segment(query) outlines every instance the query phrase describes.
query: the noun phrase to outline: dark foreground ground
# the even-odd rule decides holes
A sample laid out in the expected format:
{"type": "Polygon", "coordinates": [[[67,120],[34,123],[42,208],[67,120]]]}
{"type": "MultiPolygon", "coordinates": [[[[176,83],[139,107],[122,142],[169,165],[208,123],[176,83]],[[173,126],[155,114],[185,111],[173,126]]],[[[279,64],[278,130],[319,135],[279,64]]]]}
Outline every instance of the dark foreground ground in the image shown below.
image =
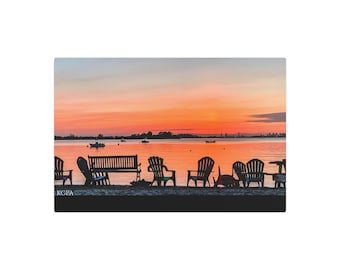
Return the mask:
{"type": "Polygon", "coordinates": [[[224,188],[180,187],[143,187],[121,186],[114,185],[110,186],[99,186],[95,187],[77,186],[55,186],[55,211],[60,212],[79,212],[83,211],[88,212],[106,211],[151,212],[151,211],[162,212],[168,211],[175,212],[179,211],[194,212],[235,211],[250,212],[257,211],[284,212],[286,209],[286,194],[285,189],[261,188],[224,188]]]}

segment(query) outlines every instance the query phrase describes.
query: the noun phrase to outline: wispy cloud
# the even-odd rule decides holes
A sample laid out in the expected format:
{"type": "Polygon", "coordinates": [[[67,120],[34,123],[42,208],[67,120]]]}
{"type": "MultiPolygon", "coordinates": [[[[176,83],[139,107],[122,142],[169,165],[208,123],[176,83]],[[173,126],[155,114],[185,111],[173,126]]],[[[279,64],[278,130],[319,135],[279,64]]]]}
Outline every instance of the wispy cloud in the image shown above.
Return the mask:
{"type": "Polygon", "coordinates": [[[247,121],[249,122],[262,122],[266,123],[281,122],[286,122],[286,112],[278,112],[276,113],[260,114],[250,115],[250,116],[255,119],[249,120],[247,121]]]}

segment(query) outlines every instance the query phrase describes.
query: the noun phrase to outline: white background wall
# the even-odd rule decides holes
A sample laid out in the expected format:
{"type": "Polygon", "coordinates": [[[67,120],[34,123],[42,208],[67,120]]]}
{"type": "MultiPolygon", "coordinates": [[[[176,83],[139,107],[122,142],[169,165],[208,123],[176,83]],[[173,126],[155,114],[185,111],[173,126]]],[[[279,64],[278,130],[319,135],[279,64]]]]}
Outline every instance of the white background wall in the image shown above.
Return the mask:
{"type": "Polygon", "coordinates": [[[338,131],[339,100],[336,94],[339,89],[339,19],[336,1],[157,1],[33,1],[2,1],[0,5],[0,68],[1,152],[0,223],[1,269],[33,268],[38,269],[266,269],[322,269],[338,269],[337,248],[339,241],[339,195],[338,159],[339,148],[338,131]],[[285,57],[287,61],[287,157],[288,166],[287,213],[54,213],[52,174],[53,164],[53,62],[55,57],[154,57],[285,57]]]}

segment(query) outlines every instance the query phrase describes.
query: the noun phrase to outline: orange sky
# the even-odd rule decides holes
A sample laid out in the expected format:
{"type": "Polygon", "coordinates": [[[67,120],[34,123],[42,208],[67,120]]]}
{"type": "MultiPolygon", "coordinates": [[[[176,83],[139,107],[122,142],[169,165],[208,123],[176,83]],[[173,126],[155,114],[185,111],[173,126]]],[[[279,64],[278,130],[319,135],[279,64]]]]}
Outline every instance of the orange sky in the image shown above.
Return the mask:
{"type": "Polygon", "coordinates": [[[81,135],[126,135],[151,131],[155,133],[162,131],[171,131],[176,134],[183,133],[204,134],[285,132],[285,113],[286,109],[285,86],[285,59],[187,59],[183,58],[167,59],[156,58],[144,59],[55,59],[55,135],[65,136],[70,134],[81,135]]]}

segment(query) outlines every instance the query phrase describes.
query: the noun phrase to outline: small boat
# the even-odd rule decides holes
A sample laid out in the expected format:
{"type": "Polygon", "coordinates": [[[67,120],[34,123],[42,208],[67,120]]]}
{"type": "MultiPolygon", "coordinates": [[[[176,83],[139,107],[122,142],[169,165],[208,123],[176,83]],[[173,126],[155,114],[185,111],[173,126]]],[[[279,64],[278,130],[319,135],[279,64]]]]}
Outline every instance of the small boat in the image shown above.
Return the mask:
{"type": "Polygon", "coordinates": [[[119,140],[122,142],[126,142],[126,140],[124,139],[119,140]]]}
{"type": "Polygon", "coordinates": [[[148,143],[150,142],[146,139],[144,139],[140,142],[144,143],[148,143]]]}
{"type": "Polygon", "coordinates": [[[208,140],[204,142],[208,143],[215,143],[217,141],[213,140],[208,140]]]}
{"type": "Polygon", "coordinates": [[[100,143],[96,142],[97,143],[90,143],[90,147],[94,147],[97,148],[101,147],[105,147],[105,144],[104,143],[100,143]]]}

